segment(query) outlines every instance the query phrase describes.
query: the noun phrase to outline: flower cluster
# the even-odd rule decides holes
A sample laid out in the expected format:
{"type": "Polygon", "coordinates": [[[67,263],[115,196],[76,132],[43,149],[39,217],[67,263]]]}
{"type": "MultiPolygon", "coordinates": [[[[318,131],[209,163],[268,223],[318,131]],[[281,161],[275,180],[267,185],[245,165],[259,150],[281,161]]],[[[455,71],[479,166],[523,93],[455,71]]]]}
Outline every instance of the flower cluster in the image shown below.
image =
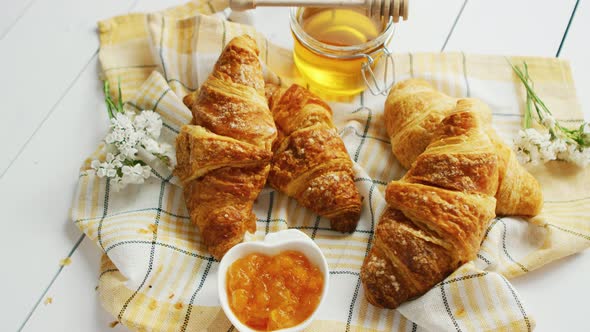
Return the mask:
{"type": "Polygon", "coordinates": [[[529,163],[536,164],[543,163],[554,160],[560,160],[570,162],[582,167],[584,167],[590,163],[590,148],[581,147],[576,143],[563,138],[556,137],[552,137],[549,132],[542,133],[535,129],[529,128],[524,130],[520,130],[518,136],[514,141],[518,158],[521,163],[529,163]]]}
{"type": "Polygon", "coordinates": [[[116,104],[111,100],[109,94],[108,82],[105,82],[105,99],[110,120],[110,128],[105,140],[106,161],[93,160],[90,164],[91,168],[88,172],[96,175],[101,178],[108,178],[113,189],[117,191],[129,184],[141,184],[151,176],[151,168],[144,161],[156,158],[172,169],[176,163],[174,149],[168,144],[158,142],[162,126],[162,121],[159,115],[151,110],[147,110],[137,113],[124,110],[121,97],[116,104]]]}
{"type": "Polygon", "coordinates": [[[559,160],[574,163],[580,167],[584,167],[590,163],[590,136],[589,125],[585,123],[576,129],[570,129],[563,126],[557,121],[541,99],[538,97],[533,89],[533,84],[529,76],[526,62],[523,69],[513,66],[513,69],[524,85],[527,92],[527,98],[524,123],[524,130],[520,130],[517,137],[514,141],[517,156],[520,162],[536,164],[543,163],[554,160],[559,160]],[[542,127],[543,132],[532,128],[532,124],[533,120],[542,127]]]}
{"type": "Polygon", "coordinates": [[[150,110],[144,110],[138,114],[131,112],[117,113],[111,120],[110,130],[105,139],[105,143],[110,145],[127,159],[136,160],[138,153],[143,154],[147,153],[155,156],[168,165],[174,164],[174,151],[170,145],[158,142],[162,125],[162,120],[158,114],[150,110]]]}
{"type": "Polygon", "coordinates": [[[102,178],[105,177],[110,179],[112,188],[116,191],[124,188],[128,184],[141,184],[143,181],[151,176],[151,168],[141,163],[134,164],[123,158],[125,158],[122,154],[114,155],[111,153],[107,153],[106,161],[102,162],[98,160],[93,160],[91,163],[91,168],[90,173],[93,173],[102,178]]]}

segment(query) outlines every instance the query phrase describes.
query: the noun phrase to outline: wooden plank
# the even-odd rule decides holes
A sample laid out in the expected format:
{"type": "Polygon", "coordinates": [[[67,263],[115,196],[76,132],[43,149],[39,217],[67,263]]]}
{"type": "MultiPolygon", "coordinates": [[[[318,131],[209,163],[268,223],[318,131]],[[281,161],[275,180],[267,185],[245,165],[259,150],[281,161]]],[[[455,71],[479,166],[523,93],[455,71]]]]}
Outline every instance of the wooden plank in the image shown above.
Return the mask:
{"type": "Polygon", "coordinates": [[[4,87],[0,92],[0,98],[3,102],[3,131],[0,142],[0,178],[21,151],[32,134],[42,125],[66,91],[75,83],[77,77],[82,70],[96,54],[98,46],[96,31],[96,21],[128,10],[135,0],[110,0],[86,2],[73,0],[58,0],[54,1],[36,1],[4,38],[0,44],[0,86],[4,87]]]}
{"type": "Polygon", "coordinates": [[[100,258],[99,248],[90,240],[86,239],[72,257],[72,263],[64,269],[59,277],[44,297],[35,313],[24,327],[23,331],[72,331],[99,332],[110,331],[114,332],[127,331],[123,326],[119,325],[111,329],[110,325],[115,319],[101,307],[95,288],[98,283],[97,274],[100,258]],[[52,303],[45,304],[46,298],[51,298],[52,303]]]}
{"type": "MultiPolygon", "coordinates": [[[[162,10],[166,8],[183,4],[190,1],[184,0],[139,0],[133,8],[132,12],[152,12],[162,10]]],[[[117,13],[120,14],[122,13],[117,13]]]]}
{"type": "MultiPolygon", "coordinates": [[[[293,43],[293,38],[290,33],[289,16],[290,8],[284,7],[270,8],[260,7],[253,11],[248,12],[248,14],[244,14],[250,16],[254,24],[252,24],[257,30],[265,34],[270,41],[287,49],[292,49],[293,43]]],[[[236,20],[236,22],[244,23],[244,20],[236,20]]]]}
{"type": "Polygon", "coordinates": [[[588,311],[587,300],[590,296],[590,289],[587,278],[590,274],[590,251],[586,251],[566,258],[513,280],[511,282],[518,292],[537,323],[535,331],[539,332],[562,331],[583,331],[587,325],[588,311]]]}
{"type": "Polygon", "coordinates": [[[590,2],[581,0],[568,33],[567,37],[564,42],[560,57],[570,60],[577,91],[577,95],[585,113],[586,120],[590,122],[590,95],[586,92],[590,91],[590,49],[587,45],[588,41],[587,35],[590,30],[590,2]]]}
{"type": "MultiPolygon", "coordinates": [[[[11,309],[12,315],[0,315],[0,324],[8,330],[15,330],[52,279],[59,267],[59,260],[67,255],[81,234],[69,219],[69,209],[76,184],[78,180],[79,168],[84,158],[96,149],[98,143],[104,136],[108,122],[100,90],[100,84],[98,80],[98,61],[94,59],[80,77],[77,84],[69,91],[55,111],[33,138],[21,155],[0,181],[0,199],[3,211],[2,226],[11,232],[3,241],[0,259],[13,272],[4,274],[0,287],[0,291],[7,299],[11,299],[11,309]]],[[[78,296],[75,292],[71,296],[78,296]]]]}
{"type": "Polygon", "coordinates": [[[461,51],[485,54],[526,55],[554,56],[556,52],[576,0],[564,0],[560,1],[548,0],[497,0],[493,1],[483,0],[470,0],[467,5],[463,14],[446,48],[447,51],[461,51]]]}
{"type": "Polygon", "coordinates": [[[465,0],[455,0],[435,1],[431,0],[429,1],[411,1],[410,8],[409,19],[398,24],[396,28],[396,33],[393,43],[393,52],[437,52],[441,49],[465,0]]]}
{"type": "Polygon", "coordinates": [[[0,12],[0,42],[4,37],[23,15],[34,2],[35,0],[18,1],[2,0],[0,3],[0,8],[3,8],[0,12]]]}
{"type": "MultiPolygon", "coordinates": [[[[79,6],[75,8],[77,15],[69,15],[77,18],[75,24],[83,33],[73,34],[70,30],[56,29],[27,38],[35,41],[49,38],[54,41],[70,38],[77,39],[82,45],[70,46],[69,50],[79,57],[89,56],[88,62],[71,87],[64,95],[34,134],[12,166],[0,179],[0,200],[6,203],[3,207],[5,227],[11,231],[11,235],[2,245],[10,250],[0,250],[0,259],[17,272],[5,276],[0,287],[0,292],[11,299],[11,315],[0,315],[0,324],[8,330],[16,330],[24,320],[59,269],[59,260],[67,255],[82,233],[69,221],[69,210],[80,166],[84,159],[95,150],[106,132],[108,123],[99,78],[100,65],[97,58],[91,56],[98,46],[95,28],[96,20],[124,13],[132,2],[103,1],[89,7],[95,12],[91,17],[79,6]],[[86,15],[86,19],[80,19],[79,15],[86,15]]],[[[79,297],[86,291],[74,282],[71,289],[62,293],[67,300],[62,303],[71,305],[53,307],[65,317],[74,316],[81,311],[80,307],[97,308],[96,297],[79,297]]],[[[3,90],[2,97],[14,103],[48,105],[45,111],[50,110],[51,102],[48,90],[36,89],[34,98],[26,98],[24,93],[3,90]],[[21,97],[28,100],[15,100],[21,97]]],[[[52,71],[66,70],[75,76],[74,69],[80,63],[71,58],[59,60],[62,69],[49,66],[39,68],[40,86],[52,85],[52,71]],[[73,60],[71,65],[65,61],[73,60]]],[[[58,276],[57,281],[65,274],[70,278],[96,281],[98,262],[81,265],[76,269],[65,269],[58,276]]],[[[149,0],[138,3],[136,10],[155,10],[187,1],[177,0],[164,2],[149,0]]],[[[15,67],[25,67],[29,55],[19,58],[16,53],[27,51],[17,48],[11,55],[15,67]]],[[[9,39],[29,31],[19,26],[14,28],[7,37],[9,39]]],[[[32,24],[27,16],[35,14],[33,8],[18,24],[32,24]]],[[[3,140],[2,150],[8,144],[16,144],[10,135],[11,140],[3,140]]],[[[19,122],[9,126],[24,128],[22,116],[19,122]]],[[[59,57],[59,53],[48,50],[53,60],[59,57]]],[[[106,324],[96,325],[96,331],[105,330],[106,324]]],[[[78,330],[78,325],[70,325],[70,329],[78,330]]],[[[91,248],[98,254],[99,250],[92,244],[91,248]]],[[[62,7],[56,6],[50,13],[62,7]]],[[[0,50],[6,46],[0,44],[0,50]]]]}

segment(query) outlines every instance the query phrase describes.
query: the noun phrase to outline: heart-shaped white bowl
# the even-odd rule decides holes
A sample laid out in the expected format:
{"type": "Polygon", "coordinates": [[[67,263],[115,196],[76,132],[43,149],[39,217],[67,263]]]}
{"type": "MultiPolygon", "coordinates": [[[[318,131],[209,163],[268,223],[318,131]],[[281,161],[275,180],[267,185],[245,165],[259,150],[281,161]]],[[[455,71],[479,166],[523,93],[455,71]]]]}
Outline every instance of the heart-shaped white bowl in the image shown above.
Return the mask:
{"type": "Polygon", "coordinates": [[[229,305],[226,283],[227,270],[236,260],[253,253],[260,253],[272,256],[287,250],[295,250],[304,254],[309,260],[313,264],[318,267],[323,275],[324,279],[323,289],[319,303],[316,309],[306,320],[295,326],[276,331],[285,332],[292,332],[301,331],[311,323],[326,297],[329,285],[329,272],[326,260],[320,248],[307,235],[300,231],[296,230],[285,230],[268,234],[263,241],[247,242],[242,243],[235,246],[226,253],[219,264],[218,277],[218,294],[222,309],[230,321],[239,332],[252,332],[256,331],[243,324],[232,311],[229,305]]]}

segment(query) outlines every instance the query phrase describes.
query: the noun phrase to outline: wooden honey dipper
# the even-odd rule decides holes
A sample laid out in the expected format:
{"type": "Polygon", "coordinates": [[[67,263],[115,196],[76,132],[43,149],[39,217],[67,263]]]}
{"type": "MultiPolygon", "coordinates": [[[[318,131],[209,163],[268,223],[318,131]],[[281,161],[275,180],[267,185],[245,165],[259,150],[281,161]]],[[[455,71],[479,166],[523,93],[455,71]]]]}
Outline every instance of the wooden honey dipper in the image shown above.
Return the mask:
{"type": "Polygon", "coordinates": [[[252,9],[259,7],[320,7],[337,8],[348,7],[365,8],[367,17],[384,18],[392,17],[394,22],[398,22],[401,16],[404,20],[408,19],[409,0],[230,0],[230,9],[240,11],[252,9]]]}

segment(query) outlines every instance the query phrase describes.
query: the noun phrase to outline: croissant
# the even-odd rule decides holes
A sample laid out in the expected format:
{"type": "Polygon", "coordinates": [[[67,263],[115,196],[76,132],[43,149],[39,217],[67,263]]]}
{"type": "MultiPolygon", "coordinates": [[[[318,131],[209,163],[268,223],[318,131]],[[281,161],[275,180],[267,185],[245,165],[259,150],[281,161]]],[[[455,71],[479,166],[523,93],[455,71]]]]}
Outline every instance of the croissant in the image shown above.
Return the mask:
{"type": "Polygon", "coordinates": [[[464,263],[475,258],[480,246],[486,226],[495,215],[496,200],[494,196],[497,190],[499,177],[498,158],[493,145],[485,130],[481,118],[472,111],[473,100],[458,100],[456,112],[446,117],[432,134],[432,141],[401,180],[391,182],[386,189],[386,200],[388,205],[377,226],[372,246],[361,268],[361,278],[369,302],[375,305],[388,308],[395,308],[405,301],[422,295],[464,263]]]}
{"type": "MultiPolygon", "coordinates": [[[[397,84],[391,89],[385,104],[385,119],[387,131],[391,139],[392,151],[396,157],[405,168],[410,168],[412,164],[425,149],[432,140],[436,129],[444,118],[455,111],[457,99],[453,98],[435,90],[428,82],[418,79],[410,79],[397,84]]],[[[538,181],[518,163],[515,153],[506,145],[502,141],[491,127],[491,112],[488,106],[478,100],[473,102],[478,104],[474,109],[486,125],[486,132],[490,137],[499,157],[499,188],[495,196],[497,200],[496,213],[500,215],[512,215],[533,216],[539,213],[543,205],[542,192],[538,181]]]]}
{"type": "Polygon", "coordinates": [[[351,232],[355,230],[360,217],[361,207],[361,197],[354,183],[351,161],[344,144],[332,122],[332,109],[318,97],[299,85],[293,85],[285,90],[269,84],[267,91],[270,107],[278,130],[278,138],[273,149],[274,150],[268,182],[274,188],[296,199],[301,205],[330,220],[331,228],[343,232],[351,232]]]}
{"type": "Polygon", "coordinates": [[[178,163],[175,173],[183,183],[184,197],[192,222],[197,225],[208,250],[216,259],[220,259],[231,247],[242,241],[246,231],[254,232],[256,217],[252,211],[253,203],[265,184],[270,168],[272,142],[276,137],[276,128],[266,100],[261,66],[258,57],[259,51],[255,42],[251,37],[244,35],[231,40],[221,54],[211,74],[198,92],[187,95],[183,101],[193,114],[192,124],[183,126],[176,140],[176,151],[178,163]]]}

